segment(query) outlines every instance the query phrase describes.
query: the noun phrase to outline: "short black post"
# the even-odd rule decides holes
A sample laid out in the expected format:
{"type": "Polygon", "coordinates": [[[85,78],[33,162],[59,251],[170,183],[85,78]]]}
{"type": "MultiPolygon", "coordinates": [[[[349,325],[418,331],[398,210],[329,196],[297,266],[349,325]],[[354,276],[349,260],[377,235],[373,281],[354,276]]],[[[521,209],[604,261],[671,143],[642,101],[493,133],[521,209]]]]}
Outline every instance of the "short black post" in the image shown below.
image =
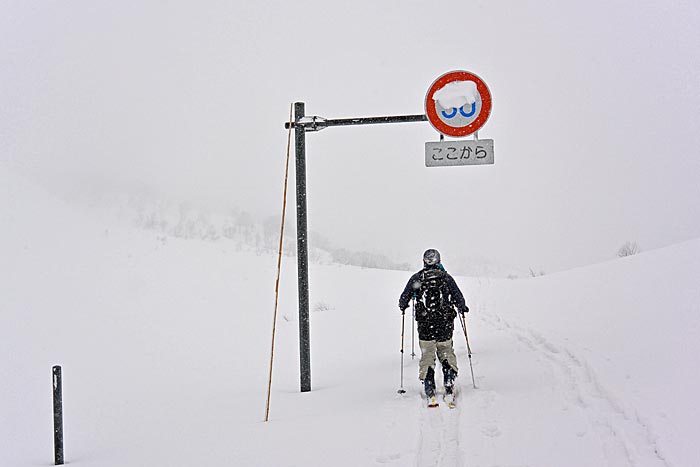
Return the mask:
{"type": "Polygon", "coordinates": [[[53,366],[53,388],[54,442],[55,465],[64,465],[63,435],[63,418],[62,395],[62,383],[61,366],[53,366]]]}

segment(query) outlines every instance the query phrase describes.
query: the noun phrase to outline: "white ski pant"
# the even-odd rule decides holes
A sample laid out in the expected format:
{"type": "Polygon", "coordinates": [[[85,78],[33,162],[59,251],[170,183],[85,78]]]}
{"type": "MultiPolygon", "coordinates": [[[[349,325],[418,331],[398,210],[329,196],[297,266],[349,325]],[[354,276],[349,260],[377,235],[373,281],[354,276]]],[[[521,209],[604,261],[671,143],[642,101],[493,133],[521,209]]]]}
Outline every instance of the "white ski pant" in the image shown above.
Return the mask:
{"type": "Polygon", "coordinates": [[[419,364],[419,378],[422,382],[426,378],[428,370],[431,366],[435,370],[435,364],[436,354],[439,361],[442,362],[446,360],[451,368],[458,374],[458,368],[457,359],[453,347],[453,339],[439,342],[434,340],[429,341],[419,340],[419,344],[421,351],[421,358],[419,364]]]}

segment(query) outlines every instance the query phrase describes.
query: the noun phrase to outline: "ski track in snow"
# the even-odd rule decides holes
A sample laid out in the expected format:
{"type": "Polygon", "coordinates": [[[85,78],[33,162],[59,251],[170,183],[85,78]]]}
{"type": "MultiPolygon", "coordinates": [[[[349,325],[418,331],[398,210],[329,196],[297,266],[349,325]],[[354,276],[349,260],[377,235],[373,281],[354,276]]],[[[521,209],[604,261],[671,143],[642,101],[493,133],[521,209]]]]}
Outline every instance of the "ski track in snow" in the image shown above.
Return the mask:
{"type": "MultiPolygon", "coordinates": [[[[457,389],[457,407],[451,410],[444,401],[440,399],[440,408],[428,408],[418,385],[407,388],[407,393],[384,405],[383,413],[386,424],[385,435],[379,444],[375,458],[375,465],[384,466],[392,465],[397,466],[414,465],[418,467],[464,467],[459,441],[460,418],[459,389],[457,389]],[[405,449],[407,436],[416,440],[416,448],[407,453],[405,449]]],[[[438,398],[444,397],[440,393],[438,398]]]]}
{"type": "MultiPolygon", "coordinates": [[[[590,365],[567,347],[554,344],[543,335],[532,329],[512,324],[480,303],[477,318],[493,331],[511,339],[520,350],[533,354],[528,360],[543,369],[554,392],[561,395],[567,407],[584,414],[591,431],[595,433],[601,450],[601,456],[611,467],[671,467],[662,454],[656,442],[657,437],[636,411],[624,406],[603,386],[590,365]]],[[[457,408],[449,409],[439,393],[440,408],[428,408],[419,386],[407,387],[408,393],[384,405],[387,434],[375,459],[377,465],[414,465],[418,467],[468,467],[464,460],[469,453],[460,447],[460,420],[470,414],[462,412],[462,405],[468,402],[472,409],[479,411],[479,417],[469,417],[474,421],[478,420],[483,424],[478,429],[484,437],[496,439],[502,435],[499,419],[505,414],[498,414],[496,401],[504,396],[495,388],[470,391],[461,396],[458,388],[457,408]],[[410,453],[405,451],[406,427],[415,425],[416,449],[410,453]],[[413,398],[419,392],[421,398],[413,398]],[[470,400],[463,400],[466,395],[470,400]]],[[[583,436],[586,428],[578,427],[576,435],[583,436]]],[[[484,381],[486,374],[476,379],[484,381]]]]}
{"type": "Polygon", "coordinates": [[[588,363],[567,348],[554,345],[541,334],[534,330],[513,325],[498,315],[489,311],[482,304],[478,317],[493,330],[510,334],[522,348],[535,354],[536,360],[550,367],[552,376],[552,384],[556,384],[572,406],[576,406],[583,410],[600,440],[604,458],[608,460],[610,466],[663,466],[670,467],[657,446],[655,435],[636,412],[630,413],[610,392],[605,389],[588,363]]]}
{"type": "Polygon", "coordinates": [[[459,400],[456,408],[450,409],[445,401],[440,401],[440,408],[428,408],[426,399],[421,397],[419,424],[419,439],[415,466],[420,467],[462,467],[459,443],[459,427],[460,413],[459,400]]]}

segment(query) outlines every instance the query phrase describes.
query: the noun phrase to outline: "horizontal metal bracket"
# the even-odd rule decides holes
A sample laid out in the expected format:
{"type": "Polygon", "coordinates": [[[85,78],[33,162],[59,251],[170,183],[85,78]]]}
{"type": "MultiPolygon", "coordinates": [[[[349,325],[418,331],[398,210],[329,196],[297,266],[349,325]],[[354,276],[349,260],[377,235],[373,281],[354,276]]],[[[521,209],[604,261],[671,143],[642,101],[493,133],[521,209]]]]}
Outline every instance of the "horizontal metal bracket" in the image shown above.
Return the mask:
{"type": "Polygon", "coordinates": [[[422,114],[420,115],[386,116],[382,117],[366,117],[339,119],[326,119],[322,117],[314,116],[306,116],[301,118],[295,122],[285,122],[285,129],[294,128],[302,128],[306,131],[319,131],[328,127],[335,126],[365,125],[372,124],[401,123],[422,122],[427,120],[427,116],[422,114]]]}

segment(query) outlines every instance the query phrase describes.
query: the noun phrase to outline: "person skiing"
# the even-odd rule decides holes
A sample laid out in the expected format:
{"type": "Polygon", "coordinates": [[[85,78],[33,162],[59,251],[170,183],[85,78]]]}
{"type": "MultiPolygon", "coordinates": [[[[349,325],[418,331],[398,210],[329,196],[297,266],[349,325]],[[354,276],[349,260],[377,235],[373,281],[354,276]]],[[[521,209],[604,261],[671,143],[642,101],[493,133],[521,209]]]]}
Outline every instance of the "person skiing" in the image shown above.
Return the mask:
{"type": "Polygon", "coordinates": [[[462,293],[454,280],[445,270],[441,263],[440,253],[434,249],[427,249],[423,256],[424,269],[412,275],[400,296],[398,304],[400,310],[405,313],[411,299],[415,299],[415,318],[417,325],[421,355],[419,366],[419,380],[423,383],[426,396],[430,406],[437,406],[435,399],[435,367],[436,355],[442,367],[445,393],[453,399],[454,381],[458,373],[458,363],[453,347],[454,320],[456,316],[455,307],[462,315],[469,311],[462,293]]]}

